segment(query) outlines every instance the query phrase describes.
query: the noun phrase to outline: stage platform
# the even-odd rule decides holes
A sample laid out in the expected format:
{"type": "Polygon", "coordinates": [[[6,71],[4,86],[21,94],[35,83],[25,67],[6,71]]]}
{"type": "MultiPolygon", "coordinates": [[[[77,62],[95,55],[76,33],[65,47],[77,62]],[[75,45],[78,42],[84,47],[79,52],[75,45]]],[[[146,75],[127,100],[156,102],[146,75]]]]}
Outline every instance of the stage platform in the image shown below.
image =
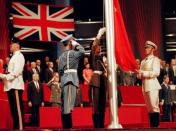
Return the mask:
{"type": "MultiPolygon", "coordinates": [[[[121,91],[123,100],[123,105],[118,110],[119,121],[121,125],[122,125],[124,130],[148,130],[149,128],[148,114],[147,113],[142,94],[141,87],[120,87],[121,91]]],[[[30,127],[26,124],[26,129],[29,130],[36,130],[47,129],[52,130],[54,129],[59,130],[57,129],[62,130],[61,118],[61,114],[60,108],[48,107],[44,107],[40,108],[40,126],[38,127],[30,127]]],[[[90,107],[75,107],[73,113],[73,126],[74,130],[93,130],[92,115],[92,108],[90,107]]],[[[12,129],[12,119],[10,113],[9,106],[6,94],[2,91],[2,86],[0,83],[0,106],[1,104],[0,113],[0,129],[12,129]]],[[[161,122],[160,124],[160,128],[159,130],[166,130],[163,128],[172,129],[176,128],[176,122],[161,122]]],[[[106,129],[108,125],[110,120],[109,113],[110,115],[109,110],[108,105],[106,111],[105,123],[106,129]]],[[[45,87],[44,86],[45,94],[45,101],[48,102],[50,94],[49,88],[45,87]]],[[[25,124],[30,122],[31,113],[25,113],[25,124]]],[[[25,90],[23,95],[23,99],[25,103],[27,99],[26,94],[26,90],[25,90]]],[[[85,100],[87,99],[87,96],[84,96],[85,100]]],[[[84,89],[84,87],[82,84],[82,89],[84,89]]],[[[152,129],[154,130],[158,130],[159,129],[152,129]]],[[[87,87],[85,87],[86,89],[87,91],[87,87]]]]}

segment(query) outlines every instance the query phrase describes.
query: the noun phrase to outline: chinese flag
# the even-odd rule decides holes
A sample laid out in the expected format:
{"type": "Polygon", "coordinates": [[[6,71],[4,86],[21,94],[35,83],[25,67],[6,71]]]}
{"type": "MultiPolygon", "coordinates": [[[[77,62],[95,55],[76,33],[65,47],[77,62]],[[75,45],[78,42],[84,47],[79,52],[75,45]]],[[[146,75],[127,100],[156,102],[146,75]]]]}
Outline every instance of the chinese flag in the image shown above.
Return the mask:
{"type": "Polygon", "coordinates": [[[118,0],[114,0],[114,27],[115,49],[115,53],[116,61],[120,67],[121,67],[123,71],[135,71],[137,68],[137,64],[131,48],[130,45],[130,44],[125,27],[123,19],[118,0]]]}

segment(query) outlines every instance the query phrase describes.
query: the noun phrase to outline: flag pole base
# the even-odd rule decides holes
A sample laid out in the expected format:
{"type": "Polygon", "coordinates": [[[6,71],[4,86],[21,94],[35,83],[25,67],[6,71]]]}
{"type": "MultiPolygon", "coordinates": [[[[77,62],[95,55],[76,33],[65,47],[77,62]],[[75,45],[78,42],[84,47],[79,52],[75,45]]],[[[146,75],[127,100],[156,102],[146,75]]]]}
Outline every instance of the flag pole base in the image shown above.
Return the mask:
{"type": "Polygon", "coordinates": [[[122,129],[123,128],[121,124],[113,122],[108,125],[108,129],[122,129]]]}

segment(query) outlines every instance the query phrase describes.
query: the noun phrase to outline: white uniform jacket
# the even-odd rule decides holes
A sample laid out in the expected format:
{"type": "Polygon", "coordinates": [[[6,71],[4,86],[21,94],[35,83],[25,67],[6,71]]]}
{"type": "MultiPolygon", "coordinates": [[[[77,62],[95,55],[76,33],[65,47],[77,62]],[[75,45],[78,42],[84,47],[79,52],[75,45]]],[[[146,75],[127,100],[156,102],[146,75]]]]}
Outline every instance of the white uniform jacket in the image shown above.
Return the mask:
{"type": "Polygon", "coordinates": [[[5,75],[6,80],[4,82],[4,91],[10,91],[8,90],[12,89],[24,90],[24,83],[22,75],[25,62],[24,56],[23,55],[20,51],[16,51],[11,58],[9,62],[8,69],[8,74],[5,75]]]}
{"type": "Polygon", "coordinates": [[[159,77],[160,71],[160,62],[159,58],[153,55],[150,55],[147,57],[143,60],[142,60],[139,73],[139,77],[141,77],[142,81],[142,87],[144,92],[147,92],[153,90],[157,90],[161,89],[161,87],[157,79],[158,75],[159,77]]]}

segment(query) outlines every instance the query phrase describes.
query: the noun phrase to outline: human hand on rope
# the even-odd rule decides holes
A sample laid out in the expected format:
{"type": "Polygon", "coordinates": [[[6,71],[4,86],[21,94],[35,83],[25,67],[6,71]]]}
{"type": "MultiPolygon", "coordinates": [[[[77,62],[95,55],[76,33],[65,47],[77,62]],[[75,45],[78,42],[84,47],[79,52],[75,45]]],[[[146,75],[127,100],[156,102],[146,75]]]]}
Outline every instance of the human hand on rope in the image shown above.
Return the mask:
{"type": "Polygon", "coordinates": [[[103,34],[105,33],[106,29],[105,27],[101,28],[100,28],[97,35],[97,39],[100,39],[103,34]]]}

